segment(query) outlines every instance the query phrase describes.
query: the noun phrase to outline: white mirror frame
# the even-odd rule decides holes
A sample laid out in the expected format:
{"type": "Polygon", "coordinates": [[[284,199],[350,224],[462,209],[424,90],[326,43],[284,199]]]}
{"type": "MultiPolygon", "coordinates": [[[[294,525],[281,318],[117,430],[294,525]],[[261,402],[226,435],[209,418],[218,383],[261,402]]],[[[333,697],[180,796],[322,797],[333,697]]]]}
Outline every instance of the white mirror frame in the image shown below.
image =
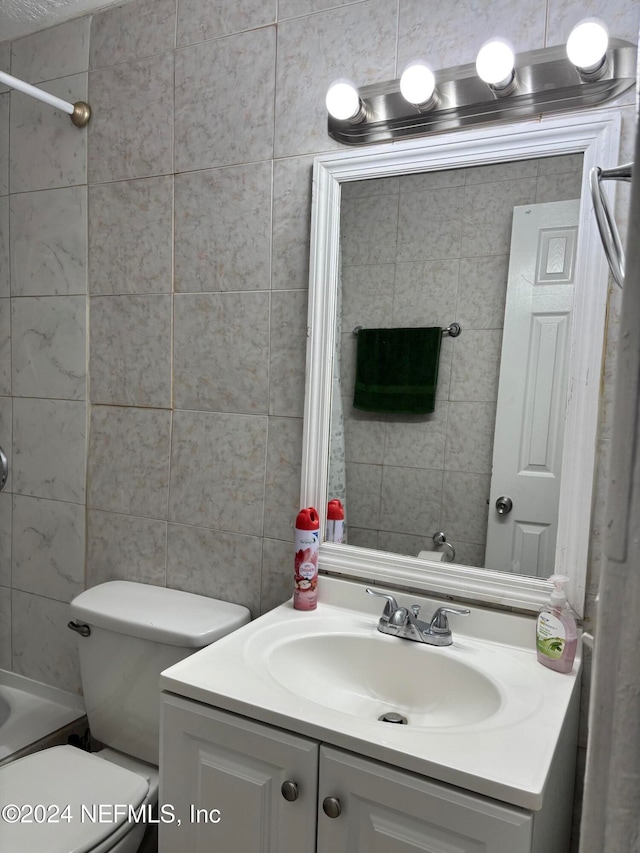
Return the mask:
{"type": "MultiPolygon", "coordinates": [[[[608,285],[608,270],[591,205],[588,176],[593,165],[608,168],[617,164],[621,122],[619,112],[592,111],[570,114],[542,122],[531,122],[460,132],[321,155],[314,160],[311,232],[306,382],[301,489],[301,506],[315,506],[321,518],[321,541],[324,535],[327,500],[332,374],[339,251],[341,186],[342,182],[581,152],[584,161],[577,252],[577,281],[573,319],[556,556],[556,572],[570,576],[568,597],[579,615],[583,615],[592,502],[600,386],[608,285]]],[[[550,581],[482,568],[424,561],[417,558],[346,545],[321,542],[319,564],[321,571],[365,580],[381,587],[409,588],[441,596],[489,603],[531,611],[548,601],[550,581]]]]}

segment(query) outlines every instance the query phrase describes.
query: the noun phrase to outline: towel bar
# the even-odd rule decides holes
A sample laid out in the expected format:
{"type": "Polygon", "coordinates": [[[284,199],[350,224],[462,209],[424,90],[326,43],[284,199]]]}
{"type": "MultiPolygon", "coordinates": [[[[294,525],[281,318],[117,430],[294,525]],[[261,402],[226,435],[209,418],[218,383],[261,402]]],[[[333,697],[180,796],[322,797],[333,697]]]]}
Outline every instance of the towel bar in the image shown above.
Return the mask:
{"type": "MultiPolygon", "coordinates": [[[[446,328],[442,329],[442,334],[447,335],[452,337],[456,337],[460,335],[462,328],[456,321],[446,328]]],[[[357,325],[353,330],[353,334],[357,335],[359,331],[364,327],[357,325]]]]}

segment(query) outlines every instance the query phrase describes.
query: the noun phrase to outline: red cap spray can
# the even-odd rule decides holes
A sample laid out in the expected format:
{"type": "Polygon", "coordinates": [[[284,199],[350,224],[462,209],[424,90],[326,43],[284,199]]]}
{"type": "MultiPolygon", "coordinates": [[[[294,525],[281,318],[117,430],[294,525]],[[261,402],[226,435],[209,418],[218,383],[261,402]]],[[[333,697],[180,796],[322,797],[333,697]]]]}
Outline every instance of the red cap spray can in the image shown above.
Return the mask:
{"type": "Polygon", "coordinates": [[[331,542],[342,543],[344,540],[344,509],[340,499],[331,499],[328,503],[326,540],[331,542]]]}
{"type": "Polygon", "coordinates": [[[295,580],[293,602],[294,608],[300,610],[314,610],[317,606],[318,555],[319,545],[319,515],[315,508],[311,507],[301,510],[297,515],[295,527],[295,580]]]}

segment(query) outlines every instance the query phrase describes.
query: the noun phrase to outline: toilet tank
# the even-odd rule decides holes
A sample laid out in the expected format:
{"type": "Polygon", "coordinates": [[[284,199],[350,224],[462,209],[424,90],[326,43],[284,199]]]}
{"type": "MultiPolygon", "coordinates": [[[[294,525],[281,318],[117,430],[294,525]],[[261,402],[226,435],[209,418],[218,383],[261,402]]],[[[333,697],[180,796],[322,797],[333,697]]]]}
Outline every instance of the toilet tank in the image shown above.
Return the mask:
{"type": "Polygon", "coordinates": [[[248,609],[239,605],[167,588],[125,581],[112,581],[91,588],[77,596],[70,604],[72,621],[90,627],[89,636],[78,636],[82,685],[90,729],[93,736],[105,745],[153,764],[158,765],[160,693],[158,684],[160,672],[251,620],[248,609]]]}

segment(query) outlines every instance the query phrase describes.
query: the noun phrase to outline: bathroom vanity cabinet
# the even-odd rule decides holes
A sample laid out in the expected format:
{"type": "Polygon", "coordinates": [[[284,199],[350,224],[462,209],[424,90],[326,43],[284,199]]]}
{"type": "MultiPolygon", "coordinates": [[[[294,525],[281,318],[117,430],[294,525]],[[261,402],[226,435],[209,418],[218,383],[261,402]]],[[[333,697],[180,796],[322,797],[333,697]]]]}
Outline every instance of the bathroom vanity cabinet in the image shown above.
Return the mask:
{"type": "Polygon", "coordinates": [[[162,699],[161,773],[160,803],[172,806],[178,822],[161,824],[159,853],[181,853],[185,850],[234,850],[240,853],[380,853],[434,850],[461,853],[537,853],[567,850],[556,846],[559,837],[552,825],[555,819],[549,808],[536,811],[520,808],[423,777],[315,740],[165,692],[162,699]]]}

